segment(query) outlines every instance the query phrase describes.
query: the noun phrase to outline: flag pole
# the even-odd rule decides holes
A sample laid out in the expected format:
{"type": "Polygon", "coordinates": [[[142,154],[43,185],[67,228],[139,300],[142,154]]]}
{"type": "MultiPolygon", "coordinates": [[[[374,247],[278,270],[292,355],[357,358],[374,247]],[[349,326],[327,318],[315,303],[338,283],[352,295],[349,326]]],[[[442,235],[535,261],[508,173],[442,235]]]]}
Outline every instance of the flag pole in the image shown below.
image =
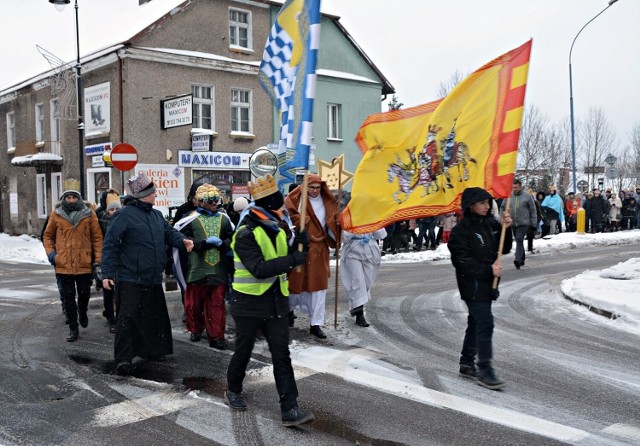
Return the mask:
{"type": "MultiPolygon", "coordinates": [[[[497,264],[500,265],[501,261],[502,252],[504,244],[504,240],[506,235],[506,230],[507,226],[504,222],[504,219],[502,219],[502,226],[498,250],[498,256],[496,260],[497,264]]],[[[511,195],[507,199],[505,206],[505,211],[502,215],[510,213],[510,205],[511,195]]],[[[499,277],[494,277],[493,284],[493,289],[497,289],[498,281],[499,277]]]]}
{"type": "MultiPolygon", "coordinates": [[[[300,219],[299,224],[300,228],[299,229],[301,233],[305,228],[307,208],[308,184],[308,168],[304,172],[302,188],[301,201],[300,219]]],[[[298,244],[298,251],[302,252],[304,248],[302,244],[298,244]]],[[[301,271],[301,264],[295,268],[297,272],[301,271]]]]}
{"type": "MultiPolygon", "coordinates": [[[[340,255],[341,237],[342,233],[339,218],[336,223],[338,231],[338,234],[336,234],[336,248],[335,253],[336,259],[335,290],[334,313],[334,329],[337,329],[338,298],[339,294],[339,269],[340,255]]],[[[342,186],[341,188],[342,182],[341,178],[342,172],[342,164],[340,160],[338,160],[339,165],[338,178],[338,214],[340,211],[341,198],[342,186]]],[[[336,161],[336,157],[332,160],[332,164],[336,161]]]]}

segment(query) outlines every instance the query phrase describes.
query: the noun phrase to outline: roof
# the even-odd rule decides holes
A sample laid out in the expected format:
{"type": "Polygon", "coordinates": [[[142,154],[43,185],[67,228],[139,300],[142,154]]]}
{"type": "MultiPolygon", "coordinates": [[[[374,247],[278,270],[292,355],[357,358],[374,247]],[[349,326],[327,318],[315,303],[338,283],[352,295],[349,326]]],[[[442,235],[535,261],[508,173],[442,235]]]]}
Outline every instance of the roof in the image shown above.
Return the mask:
{"type": "MultiPolygon", "coordinates": [[[[80,61],[83,66],[89,62],[128,46],[135,46],[136,41],[148,33],[152,32],[166,21],[171,19],[175,15],[189,6],[196,0],[185,0],[175,6],[148,25],[141,28],[138,26],[133,35],[129,32],[128,36],[81,57],[80,61]]],[[[335,25],[376,74],[382,83],[382,95],[395,94],[395,89],[387,79],[342,25],[339,16],[323,13],[322,15],[332,21],[335,25]]],[[[0,90],[0,103],[13,98],[6,96],[14,94],[21,89],[46,79],[55,73],[56,69],[52,69],[0,90]]],[[[330,70],[319,70],[318,74],[327,76],[338,77],[366,82],[375,82],[375,80],[366,79],[359,76],[354,77],[351,73],[334,72],[330,70]]],[[[226,60],[230,62],[236,62],[246,65],[252,64],[245,61],[238,61],[213,54],[197,53],[197,57],[208,59],[226,60]]],[[[253,0],[270,6],[280,8],[283,3],[270,0],[253,0]]],[[[180,50],[172,50],[156,48],[155,50],[169,52],[176,54],[182,53],[183,55],[188,52],[180,50]]],[[[153,9],[148,15],[154,14],[157,18],[158,11],[153,9]]],[[[152,1],[144,5],[152,5],[152,1]]]]}

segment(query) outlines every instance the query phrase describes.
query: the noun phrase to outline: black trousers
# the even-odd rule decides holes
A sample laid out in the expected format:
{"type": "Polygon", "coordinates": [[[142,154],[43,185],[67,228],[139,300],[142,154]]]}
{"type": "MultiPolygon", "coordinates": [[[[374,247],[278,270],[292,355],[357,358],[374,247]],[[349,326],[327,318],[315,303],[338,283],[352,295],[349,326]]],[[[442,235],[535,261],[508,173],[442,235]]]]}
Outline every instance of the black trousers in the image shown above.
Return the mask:
{"type": "Polygon", "coordinates": [[[56,275],[59,290],[61,293],[66,315],[69,321],[69,325],[71,329],[78,329],[78,311],[85,313],[87,312],[91,289],[91,281],[93,276],[91,273],[75,275],[59,274],[56,275]],[[78,298],[76,304],[76,289],[78,298]]]}
{"type": "Polygon", "coordinates": [[[232,392],[240,393],[243,389],[242,385],[258,331],[262,330],[267,342],[272,356],[273,370],[277,390],[280,397],[281,411],[287,411],[297,405],[298,391],[291,362],[289,348],[289,331],[288,320],[284,318],[267,319],[254,317],[234,317],[236,327],[235,350],[228,367],[227,376],[228,389],[232,392]]]}

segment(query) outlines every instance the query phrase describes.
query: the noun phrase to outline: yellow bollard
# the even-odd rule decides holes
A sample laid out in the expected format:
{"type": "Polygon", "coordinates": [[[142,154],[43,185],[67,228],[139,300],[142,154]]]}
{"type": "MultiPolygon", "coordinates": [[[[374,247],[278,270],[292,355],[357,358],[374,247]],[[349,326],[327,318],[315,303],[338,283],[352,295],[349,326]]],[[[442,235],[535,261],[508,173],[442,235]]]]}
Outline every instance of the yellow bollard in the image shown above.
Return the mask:
{"type": "Polygon", "coordinates": [[[577,216],[577,226],[576,230],[578,234],[585,234],[586,214],[585,209],[581,207],[581,208],[578,209],[577,216]]]}

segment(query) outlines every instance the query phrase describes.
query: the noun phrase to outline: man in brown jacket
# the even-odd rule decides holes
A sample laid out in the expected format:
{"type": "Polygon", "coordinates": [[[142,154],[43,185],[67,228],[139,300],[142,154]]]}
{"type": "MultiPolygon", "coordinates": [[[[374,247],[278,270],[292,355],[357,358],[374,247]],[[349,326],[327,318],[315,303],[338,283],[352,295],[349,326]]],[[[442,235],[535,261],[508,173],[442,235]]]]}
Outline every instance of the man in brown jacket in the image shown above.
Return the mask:
{"type": "MultiPolygon", "coordinates": [[[[305,225],[309,240],[309,249],[306,261],[301,268],[294,269],[289,278],[289,288],[290,292],[289,301],[291,310],[298,308],[309,315],[310,323],[310,333],[321,339],[326,339],[325,335],[321,328],[325,319],[325,302],[330,272],[329,266],[330,248],[335,248],[338,237],[338,206],[337,201],[329,188],[318,174],[308,174],[308,190],[305,225]]],[[[297,187],[286,198],[285,205],[296,228],[300,228],[302,187],[297,187]]],[[[290,312],[290,326],[294,316],[290,312]]]]}
{"type": "Polygon", "coordinates": [[[63,297],[65,311],[68,321],[70,332],[66,340],[70,342],[76,341],[79,335],[78,322],[85,329],[88,325],[88,319],[87,312],[90,294],[91,281],[93,276],[93,266],[101,262],[102,244],[102,235],[99,223],[95,212],[82,201],[80,193],[76,190],[69,188],[63,192],[60,204],[51,214],[43,236],[43,241],[46,253],[50,262],[54,266],[63,297]],[[76,287],[78,294],[78,300],[76,304],[76,287]]]}

